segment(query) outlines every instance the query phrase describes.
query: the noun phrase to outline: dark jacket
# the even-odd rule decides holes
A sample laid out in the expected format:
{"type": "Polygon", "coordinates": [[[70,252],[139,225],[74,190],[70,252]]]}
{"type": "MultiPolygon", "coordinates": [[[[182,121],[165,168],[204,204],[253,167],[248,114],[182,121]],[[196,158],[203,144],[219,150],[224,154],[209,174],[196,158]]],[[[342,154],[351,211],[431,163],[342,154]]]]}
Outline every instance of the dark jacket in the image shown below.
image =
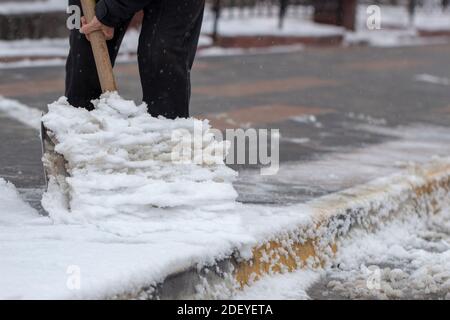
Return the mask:
{"type": "Polygon", "coordinates": [[[128,20],[132,18],[134,14],[142,9],[148,5],[152,0],[101,0],[97,2],[96,9],[96,15],[99,20],[104,24],[111,27],[115,27],[119,25],[123,22],[128,20]]]}

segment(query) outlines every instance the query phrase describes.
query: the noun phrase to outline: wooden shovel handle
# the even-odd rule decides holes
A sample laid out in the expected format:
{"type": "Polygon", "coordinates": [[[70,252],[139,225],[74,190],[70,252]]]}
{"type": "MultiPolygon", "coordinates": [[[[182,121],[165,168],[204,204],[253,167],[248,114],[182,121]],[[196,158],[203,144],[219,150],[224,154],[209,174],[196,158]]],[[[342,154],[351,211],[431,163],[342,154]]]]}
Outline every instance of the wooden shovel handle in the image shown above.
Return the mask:
{"type": "MultiPolygon", "coordinates": [[[[100,82],[101,88],[103,93],[108,92],[117,91],[117,87],[115,79],[107,45],[105,37],[102,31],[96,31],[90,34],[90,41],[96,65],[98,75],[100,82]]],[[[81,0],[82,9],[87,22],[91,22],[95,15],[96,0],[81,0]]]]}

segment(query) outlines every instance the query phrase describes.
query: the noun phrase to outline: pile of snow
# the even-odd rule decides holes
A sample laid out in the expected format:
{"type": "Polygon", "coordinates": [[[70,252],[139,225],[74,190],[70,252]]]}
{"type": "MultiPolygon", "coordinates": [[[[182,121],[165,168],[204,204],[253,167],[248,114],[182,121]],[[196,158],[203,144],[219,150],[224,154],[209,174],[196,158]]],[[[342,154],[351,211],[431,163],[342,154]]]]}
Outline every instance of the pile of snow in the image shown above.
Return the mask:
{"type": "Polygon", "coordinates": [[[49,191],[44,195],[43,204],[53,219],[67,221],[92,221],[125,216],[129,219],[133,217],[140,219],[150,216],[154,208],[164,208],[218,210],[228,209],[234,205],[237,194],[232,184],[237,174],[225,165],[223,160],[224,152],[228,147],[228,143],[216,141],[207,121],[202,121],[191,118],[172,120],[161,118],[154,118],[149,115],[145,104],[138,106],[133,102],[124,100],[116,93],[107,93],[94,102],[95,110],[91,111],[70,106],[64,97],[49,106],[49,111],[43,118],[44,125],[54,133],[57,140],[56,151],[64,156],[67,162],[67,169],[70,176],[66,180],[69,187],[71,213],[66,212],[55,181],[51,181],[49,191]]]}
{"type": "Polygon", "coordinates": [[[123,233],[106,231],[106,225],[100,227],[95,224],[57,224],[50,217],[41,216],[22,199],[19,193],[12,184],[0,179],[0,275],[0,299],[102,299],[116,295],[132,294],[147,286],[154,286],[168,276],[180,272],[197,264],[202,265],[230,255],[240,244],[252,241],[239,216],[231,212],[218,212],[194,210],[153,209],[153,220],[143,216],[141,221],[135,221],[133,225],[123,217],[122,227],[130,229],[145,226],[145,232],[123,233]]]}

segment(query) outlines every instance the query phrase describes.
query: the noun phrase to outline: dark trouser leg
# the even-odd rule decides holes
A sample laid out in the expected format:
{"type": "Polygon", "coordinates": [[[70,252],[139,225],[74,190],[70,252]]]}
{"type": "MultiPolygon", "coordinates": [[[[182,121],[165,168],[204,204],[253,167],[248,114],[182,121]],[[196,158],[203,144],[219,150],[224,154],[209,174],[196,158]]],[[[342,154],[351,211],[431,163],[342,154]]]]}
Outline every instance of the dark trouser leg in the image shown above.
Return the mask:
{"type": "MultiPolygon", "coordinates": [[[[80,34],[79,30],[71,30],[70,35],[70,50],[66,65],[66,87],[65,94],[69,102],[72,106],[92,109],[91,100],[96,99],[101,95],[101,89],[97,73],[94,59],[91,47],[84,35],[80,34]]],[[[129,22],[115,29],[115,35],[113,39],[108,42],[109,53],[113,64],[116,58],[122,41],[129,23],[129,22]]],[[[81,7],[79,0],[70,0],[69,5],[78,5],[81,7]]]]}
{"type": "Polygon", "coordinates": [[[144,18],[138,52],[139,67],[143,91],[143,99],[148,105],[149,111],[152,116],[162,116],[173,119],[179,117],[189,117],[189,104],[191,91],[190,82],[190,74],[197,48],[203,16],[205,0],[156,0],[144,9],[144,18]]]}

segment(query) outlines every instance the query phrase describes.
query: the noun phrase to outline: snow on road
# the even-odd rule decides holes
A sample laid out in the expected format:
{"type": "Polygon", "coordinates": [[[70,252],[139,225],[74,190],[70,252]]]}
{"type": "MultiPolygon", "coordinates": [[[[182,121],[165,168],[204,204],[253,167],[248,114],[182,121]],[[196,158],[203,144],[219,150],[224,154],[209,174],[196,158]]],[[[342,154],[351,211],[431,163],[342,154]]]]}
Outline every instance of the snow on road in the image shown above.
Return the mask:
{"type": "MultiPolygon", "coordinates": [[[[320,195],[324,195],[365,183],[382,176],[387,176],[404,169],[416,163],[425,163],[433,158],[448,157],[450,153],[450,132],[448,128],[442,127],[431,127],[423,125],[392,127],[363,124],[352,127],[366,133],[368,132],[383,135],[391,139],[381,144],[369,145],[349,152],[344,149],[337,149],[329,155],[325,155],[315,161],[282,163],[277,174],[272,176],[263,176],[255,174],[254,170],[241,170],[235,185],[239,193],[254,201],[283,204],[310,200],[320,195]]],[[[370,118],[370,122],[377,121],[370,118]]],[[[323,127],[325,133],[327,128],[323,127]]]]}
{"type": "Polygon", "coordinates": [[[441,77],[433,75],[427,74],[419,74],[414,77],[414,79],[415,81],[433,84],[448,86],[450,85],[450,80],[449,78],[441,77]]]}
{"type": "Polygon", "coordinates": [[[376,232],[360,229],[353,230],[347,238],[340,241],[337,257],[331,266],[320,270],[302,270],[292,273],[267,277],[235,295],[234,299],[397,299],[450,299],[450,206],[443,208],[439,213],[433,216],[420,215],[408,216],[388,222],[376,232]]]}
{"type": "Polygon", "coordinates": [[[0,112],[4,113],[9,117],[14,119],[36,130],[40,130],[40,119],[42,115],[42,111],[37,109],[31,108],[15,100],[10,99],[0,96],[0,112]]]}
{"type": "MultiPolygon", "coordinates": [[[[167,276],[192,266],[209,264],[238,250],[245,256],[251,248],[277,233],[300,228],[311,228],[314,215],[313,204],[297,196],[297,204],[276,206],[250,205],[230,202],[219,210],[204,207],[168,206],[164,209],[152,206],[154,193],[149,190],[148,204],[140,202],[129,208],[136,209],[129,216],[126,211],[108,212],[99,219],[91,214],[81,219],[69,219],[69,213],[44,218],[25,203],[11,184],[0,181],[0,275],[0,298],[96,298],[138,290],[144,284],[155,284],[167,276]],[[81,290],[74,290],[67,286],[72,266],[81,270],[81,290]]],[[[394,128],[362,125],[361,129],[391,136],[394,140],[350,152],[334,153],[332,157],[304,163],[284,163],[279,174],[266,179],[246,171],[238,180],[237,187],[244,182],[262,197],[283,197],[284,186],[293,191],[303,182],[311,188],[329,192],[339,191],[404,169],[405,178],[414,180],[414,163],[428,163],[434,154],[437,161],[448,161],[442,157],[450,155],[449,130],[441,127],[404,127],[394,128]]],[[[123,161],[127,156],[119,147],[133,141],[133,132],[129,132],[125,120],[116,114],[128,113],[128,104],[119,103],[114,110],[100,110],[89,116],[85,114],[52,119],[68,121],[60,126],[62,139],[74,130],[70,125],[81,119],[84,123],[83,132],[75,131],[76,141],[64,140],[61,148],[74,156],[78,147],[86,148],[84,156],[94,156],[97,146],[95,139],[115,142],[117,148],[105,150],[104,157],[118,155],[109,159],[123,161]],[[107,134],[111,116],[123,125],[125,135],[119,139],[107,134]]],[[[104,191],[99,189],[113,187],[118,180],[105,185],[89,183],[85,192],[88,200],[84,205],[92,208],[97,205],[111,210],[107,199],[99,200],[104,191]]],[[[273,283],[298,284],[299,291],[290,290],[290,297],[306,297],[307,287],[302,279],[310,280],[303,274],[301,280],[273,281],[273,283]]],[[[371,265],[373,261],[363,262],[368,253],[363,251],[356,265],[349,265],[350,270],[359,269],[361,264],[371,265]]],[[[128,191],[125,187],[120,193],[119,198],[131,201],[126,195],[128,191]]],[[[155,123],[146,121],[141,125],[155,128],[155,123]]],[[[98,162],[102,166],[108,164],[114,166],[114,161],[98,162]]],[[[60,101],[56,106],[65,110],[64,102],[60,101]]],[[[284,294],[280,286],[276,292],[278,297],[284,294]]],[[[422,265],[417,265],[421,272],[426,268],[422,265]]],[[[166,196],[165,201],[169,204],[172,199],[166,196]]],[[[271,287],[263,282],[257,286],[271,287]]],[[[246,193],[250,189],[237,188],[246,193]]],[[[139,108],[133,108],[134,112],[140,113],[139,108]]],[[[156,186],[154,192],[162,193],[156,186]]],[[[129,185],[131,192],[137,191],[129,185]]]]}

